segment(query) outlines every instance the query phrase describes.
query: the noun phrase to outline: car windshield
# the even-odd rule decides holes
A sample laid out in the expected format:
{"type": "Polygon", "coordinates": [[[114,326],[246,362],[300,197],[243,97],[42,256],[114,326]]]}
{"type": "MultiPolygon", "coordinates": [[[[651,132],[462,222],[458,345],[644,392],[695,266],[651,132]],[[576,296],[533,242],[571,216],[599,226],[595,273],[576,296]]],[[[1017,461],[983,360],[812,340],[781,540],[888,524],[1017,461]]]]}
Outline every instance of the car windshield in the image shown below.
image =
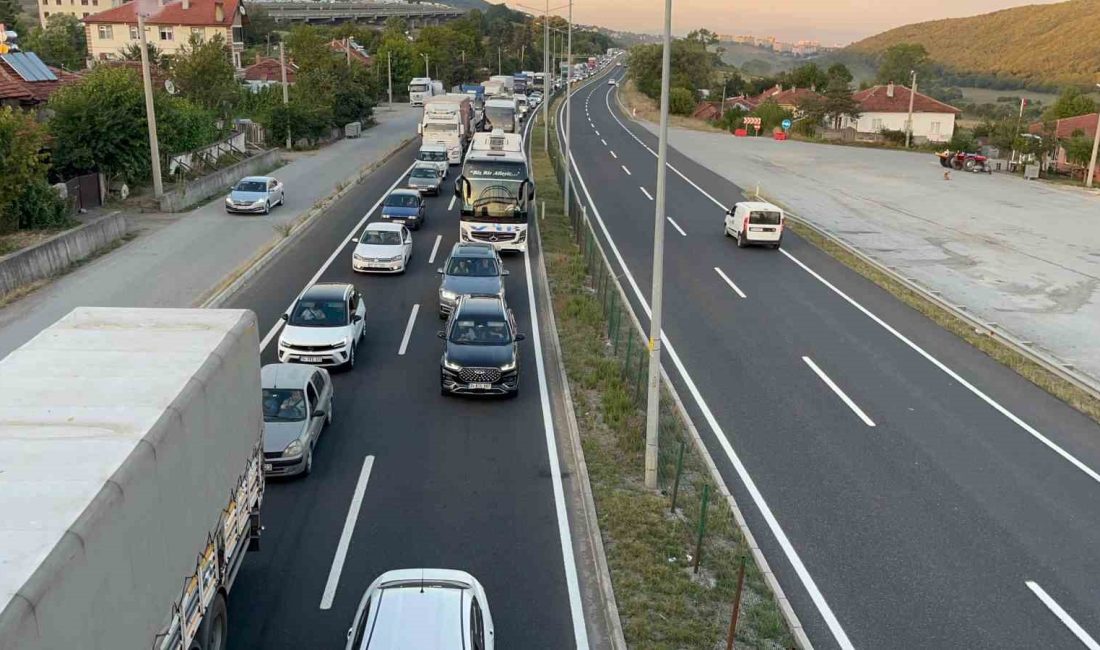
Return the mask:
{"type": "Polygon", "coordinates": [[[262,392],[263,415],[265,422],[288,422],[301,421],[306,418],[306,405],[303,391],[296,389],[271,389],[265,388],[262,392]]]}
{"type": "Polygon", "coordinates": [[[410,175],[412,177],[433,179],[438,177],[438,172],[432,168],[420,167],[413,169],[410,175]]]}
{"type": "Polygon", "coordinates": [[[446,152],[438,151],[423,151],[423,150],[418,153],[418,160],[425,161],[440,162],[447,161],[447,156],[446,152]]]}
{"type": "Polygon", "coordinates": [[[399,233],[395,231],[377,230],[366,230],[360,240],[360,243],[364,244],[379,245],[397,245],[401,243],[401,238],[399,233]]]}
{"type": "Polygon", "coordinates": [[[419,206],[419,200],[417,196],[409,194],[391,194],[386,199],[384,205],[388,207],[409,208],[415,208],[419,206]]]}
{"type": "Polygon", "coordinates": [[[301,327],[341,327],[347,325],[348,316],[345,303],[341,300],[317,300],[301,299],[295,306],[288,320],[289,325],[301,327]]]}
{"type": "Polygon", "coordinates": [[[447,275],[467,277],[493,277],[499,275],[499,270],[495,259],[486,257],[452,257],[450,260],[446,270],[447,275]]]}
{"type": "Polygon", "coordinates": [[[750,211],[749,223],[753,224],[772,225],[780,225],[780,213],[775,211],[750,211]]]}
{"type": "Polygon", "coordinates": [[[499,316],[488,316],[467,318],[460,315],[452,326],[449,339],[452,343],[463,345],[499,345],[510,344],[512,340],[509,324],[499,316]]]}
{"type": "Polygon", "coordinates": [[[244,180],[239,182],[235,188],[236,191],[249,192],[265,192],[267,185],[265,181],[248,180],[244,180]]]}

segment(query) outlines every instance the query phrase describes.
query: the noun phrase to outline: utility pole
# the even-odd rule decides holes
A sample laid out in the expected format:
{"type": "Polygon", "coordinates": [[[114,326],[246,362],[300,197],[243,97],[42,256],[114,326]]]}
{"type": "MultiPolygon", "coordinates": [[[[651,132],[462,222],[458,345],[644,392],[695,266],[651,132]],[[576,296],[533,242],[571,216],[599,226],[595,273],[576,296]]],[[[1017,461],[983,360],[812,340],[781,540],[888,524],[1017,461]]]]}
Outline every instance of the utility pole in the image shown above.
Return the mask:
{"type": "Polygon", "coordinates": [[[138,10],[137,17],[140,40],[142,72],[149,139],[150,143],[151,163],[154,191],[154,196],[159,199],[163,194],[163,186],[160,163],[155,110],[153,99],[153,92],[147,42],[145,31],[145,16],[138,10]]]}
{"type": "Polygon", "coordinates": [[[387,64],[388,86],[388,94],[389,108],[392,109],[393,107],[392,73],[392,53],[387,50],[387,64]]]}
{"type": "MultiPolygon", "coordinates": [[[[285,58],[285,46],[281,40],[279,56],[281,72],[282,90],[282,98],[284,106],[288,104],[288,91],[287,74],[285,58]]],[[[290,125],[288,121],[287,129],[286,148],[292,150],[292,139],[290,125]]]]}
{"type": "Polygon", "coordinates": [[[525,67],[525,43],[521,45],[521,53],[519,65],[521,72],[523,67],[525,67]]]}
{"type": "Polygon", "coordinates": [[[350,37],[345,37],[344,41],[346,60],[346,64],[349,68],[351,64],[351,56],[350,37]]]}
{"type": "Polygon", "coordinates": [[[657,177],[656,181],[652,288],[650,329],[645,460],[645,486],[650,489],[657,489],[657,470],[659,441],[660,363],[663,298],[663,265],[668,133],[670,76],[672,0],[665,0],[659,140],[657,177]]]}
{"type": "Polygon", "coordinates": [[[546,11],[544,15],[544,64],[543,105],[544,139],[544,150],[548,152],[549,134],[550,77],[550,41],[549,18],[549,0],[546,0],[546,11]]]}
{"type": "Polygon", "coordinates": [[[498,75],[502,75],[502,59],[501,48],[502,47],[498,46],[498,75]]]}
{"type": "MultiPolygon", "coordinates": [[[[1086,182],[1086,187],[1092,187],[1097,165],[1098,150],[1100,150],[1100,109],[1098,109],[1098,113],[1097,128],[1093,144],[1086,182]]],[[[1099,83],[1096,87],[1100,87],[1099,83]]]]}
{"type": "Polygon", "coordinates": [[[567,60],[569,64],[566,81],[566,107],[565,142],[566,146],[565,157],[565,166],[564,201],[563,214],[568,219],[570,215],[571,161],[571,109],[572,85],[571,81],[572,73],[572,51],[571,47],[572,39],[572,10],[573,2],[570,0],[568,12],[567,60]]]}
{"type": "Polygon", "coordinates": [[[431,77],[429,67],[429,55],[422,52],[421,56],[423,56],[425,61],[425,73],[426,77],[431,77]]]}
{"type": "Polygon", "coordinates": [[[915,70],[911,70],[911,78],[910,95],[908,109],[908,114],[906,126],[906,135],[905,146],[907,150],[910,146],[912,131],[912,117],[914,104],[914,100],[916,92],[916,84],[917,74],[915,70]]]}

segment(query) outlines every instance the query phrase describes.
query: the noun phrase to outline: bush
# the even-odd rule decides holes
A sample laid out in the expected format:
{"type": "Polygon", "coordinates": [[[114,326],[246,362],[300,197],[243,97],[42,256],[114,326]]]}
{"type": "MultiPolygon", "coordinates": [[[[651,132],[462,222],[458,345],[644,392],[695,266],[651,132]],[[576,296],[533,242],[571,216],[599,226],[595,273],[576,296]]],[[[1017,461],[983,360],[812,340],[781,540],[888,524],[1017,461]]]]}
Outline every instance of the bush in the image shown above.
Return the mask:
{"type": "Polygon", "coordinates": [[[23,190],[10,205],[11,216],[15,218],[17,229],[39,229],[60,228],[70,225],[67,206],[54,189],[42,178],[26,185],[23,190]]]}
{"type": "Polygon", "coordinates": [[[682,115],[691,115],[694,111],[696,103],[692,91],[684,88],[671,88],[669,95],[669,112],[673,114],[682,115]]]}
{"type": "Polygon", "coordinates": [[[282,142],[286,140],[288,125],[292,137],[296,140],[304,137],[311,143],[315,143],[319,139],[329,134],[334,114],[325,106],[311,106],[296,98],[285,105],[281,104],[271,109],[264,118],[262,123],[271,134],[275,142],[282,142]]]}
{"type": "Polygon", "coordinates": [[[948,149],[955,151],[959,151],[974,152],[977,148],[977,143],[971,132],[963,129],[957,129],[948,144],[948,149]]]}
{"type": "Polygon", "coordinates": [[[906,138],[906,133],[902,130],[895,130],[883,128],[880,132],[884,139],[887,143],[899,146],[904,146],[906,138]]]}

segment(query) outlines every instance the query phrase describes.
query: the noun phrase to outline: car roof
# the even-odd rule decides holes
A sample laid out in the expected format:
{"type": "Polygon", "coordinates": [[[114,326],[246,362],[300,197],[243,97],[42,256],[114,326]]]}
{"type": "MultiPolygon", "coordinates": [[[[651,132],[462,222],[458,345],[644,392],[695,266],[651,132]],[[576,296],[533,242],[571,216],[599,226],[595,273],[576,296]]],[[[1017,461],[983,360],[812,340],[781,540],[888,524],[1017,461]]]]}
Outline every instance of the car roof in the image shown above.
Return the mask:
{"type": "Polygon", "coordinates": [[[420,195],[418,191],[414,189],[399,188],[391,191],[389,195],[411,195],[419,197],[420,195]]]}
{"type": "Polygon", "coordinates": [[[451,256],[471,257],[482,258],[496,258],[496,251],[490,244],[472,243],[456,243],[452,249],[451,256]]]}
{"type": "Polygon", "coordinates": [[[425,580],[423,586],[417,582],[406,582],[391,586],[382,586],[375,596],[372,608],[376,610],[367,648],[389,649],[394,648],[430,648],[434,650],[463,650],[465,646],[463,617],[468,587],[425,580]]]}
{"type": "Polygon", "coordinates": [[[739,202],[738,204],[749,210],[758,210],[781,211],[779,207],[767,202],[755,201],[747,201],[745,202],[739,202]]]}
{"type": "Polygon", "coordinates": [[[269,181],[274,179],[268,176],[247,176],[240,179],[240,181],[269,181]]]}
{"type": "Polygon", "coordinates": [[[308,288],[301,296],[302,299],[321,300],[326,300],[343,299],[352,286],[344,283],[317,283],[308,288]]]}
{"type": "Polygon", "coordinates": [[[300,364],[274,363],[265,365],[261,369],[261,388],[302,389],[317,368],[310,365],[300,364]]]}
{"type": "Polygon", "coordinates": [[[369,222],[364,230],[383,231],[388,231],[399,232],[403,227],[403,225],[397,223],[383,222],[369,222]]]}
{"type": "Polygon", "coordinates": [[[505,309],[503,302],[499,297],[491,296],[468,296],[463,298],[457,309],[458,315],[465,315],[474,316],[481,315],[490,316],[503,314],[505,309]]]}

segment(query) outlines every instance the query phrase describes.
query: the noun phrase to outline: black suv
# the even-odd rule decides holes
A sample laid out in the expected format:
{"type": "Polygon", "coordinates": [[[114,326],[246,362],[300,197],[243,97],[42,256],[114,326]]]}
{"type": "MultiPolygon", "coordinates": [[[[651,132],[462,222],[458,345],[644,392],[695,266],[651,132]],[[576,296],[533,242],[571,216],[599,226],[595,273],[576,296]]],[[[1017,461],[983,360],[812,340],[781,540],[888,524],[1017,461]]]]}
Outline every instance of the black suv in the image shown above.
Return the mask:
{"type": "Polygon", "coordinates": [[[461,296],[444,330],[437,335],[446,342],[441,360],[441,395],[461,394],[506,395],[512,398],[518,394],[518,343],[525,338],[524,334],[517,333],[513,315],[500,296],[461,296]]]}

